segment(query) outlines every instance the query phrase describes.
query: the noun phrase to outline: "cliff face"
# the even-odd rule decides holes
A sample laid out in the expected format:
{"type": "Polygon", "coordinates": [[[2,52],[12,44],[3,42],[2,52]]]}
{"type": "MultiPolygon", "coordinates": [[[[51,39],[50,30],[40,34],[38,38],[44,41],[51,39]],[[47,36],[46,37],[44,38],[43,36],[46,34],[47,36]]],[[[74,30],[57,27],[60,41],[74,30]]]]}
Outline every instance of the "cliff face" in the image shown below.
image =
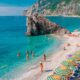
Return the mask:
{"type": "Polygon", "coordinates": [[[62,35],[68,33],[69,33],[69,31],[60,26],[56,24],[51,22],[47,19],[42,16],[28,16],[27,21],[27,33],[26,31],[27,35],[34,36],[38,35],[51,34],[52,33],[62,35]]]}
{"type": "Polygon", "coordinates": [[[80,0],[37,0],[37,4],[36,2],[31,8],[26,11],[25,10],[25,15],[30,15],[28,14],[33,13],[37,11],[39,14],[48,15],[71,15],[69,16],[74,15],[80,15],[80,0]]]}

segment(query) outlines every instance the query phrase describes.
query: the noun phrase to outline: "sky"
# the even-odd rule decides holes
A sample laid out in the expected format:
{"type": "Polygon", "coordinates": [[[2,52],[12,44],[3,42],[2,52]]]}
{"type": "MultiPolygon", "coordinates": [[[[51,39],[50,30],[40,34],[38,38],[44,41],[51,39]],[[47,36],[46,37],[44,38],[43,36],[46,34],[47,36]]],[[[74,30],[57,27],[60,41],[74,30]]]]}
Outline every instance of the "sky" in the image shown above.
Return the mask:
{"type": "Polygon", "coordinates": [[[22,15],[24,10],[32,6],[32,4],[33,4],[37,1],[35,0],[0,0],[0,16],[5,16],[18,15],[22,15]]]}

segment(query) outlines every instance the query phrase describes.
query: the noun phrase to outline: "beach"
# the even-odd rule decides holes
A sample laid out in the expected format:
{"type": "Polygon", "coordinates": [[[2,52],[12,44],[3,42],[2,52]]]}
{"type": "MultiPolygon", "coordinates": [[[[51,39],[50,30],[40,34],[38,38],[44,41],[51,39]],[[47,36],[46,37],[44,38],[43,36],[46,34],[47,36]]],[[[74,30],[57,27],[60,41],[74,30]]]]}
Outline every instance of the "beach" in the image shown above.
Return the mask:
{"type": "Polygon", "coordinates": [[[29,0],[25,0],[21,2],[20,0],[19,1],[15,0],[13,1],[5,0],[1,0],[1,4],[0,11],[1,11],[0,15],[0,80],[54,80],[52,79],[61,80],[71,80],[80,80],[77,78],[80,78],[80,44],[80,1],[76,0],[29,0]]]}
{"type": "Polygon", "coordinates": [[[61,62],[67,59],[67,56],[74,53],[79,50],[80,50],[80,47],[76,46],[76,44],[80,44],[80,37],[71,37],[67,35],[64,35],[65,41],[60,47],[60,50],[56,51],[56,53],[55,54],[51,54],[51,55],[47,57],[47,61],[42,63],[44,64],[44,71],[42,74],[40,71],[39,63],[35,64],[32,69],[27,72],[24,74],[18,79],[15,80],[47,80],[47,77],[52,74],[53,74],[55,69],[59,66],[60,66],[61,62]],[[68,44],[69,42],[70,46],[66,46],[67,42],[68,44]],[[66,47],[66,50],[62,49],[64,48],[65,45],[66,47]]]}

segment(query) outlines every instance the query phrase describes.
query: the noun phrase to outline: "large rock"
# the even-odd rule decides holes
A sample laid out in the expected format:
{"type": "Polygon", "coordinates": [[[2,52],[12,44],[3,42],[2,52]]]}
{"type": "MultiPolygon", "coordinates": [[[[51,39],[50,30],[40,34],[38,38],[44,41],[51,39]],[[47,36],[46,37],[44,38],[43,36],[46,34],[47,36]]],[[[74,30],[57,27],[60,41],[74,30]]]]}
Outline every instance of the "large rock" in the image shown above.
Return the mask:
{"type": "Polygon", "coordinates": [[[63,35],[64,34],[69,33],[69,31],[62,27],[56,24],[51,22],[47,19],[42,16],[35,15],[33,16],[28,16],[27,19],[27,33],[26,31],[27,35],[32,36],[41,35],[54,33],[55,34],[63,35]]]}

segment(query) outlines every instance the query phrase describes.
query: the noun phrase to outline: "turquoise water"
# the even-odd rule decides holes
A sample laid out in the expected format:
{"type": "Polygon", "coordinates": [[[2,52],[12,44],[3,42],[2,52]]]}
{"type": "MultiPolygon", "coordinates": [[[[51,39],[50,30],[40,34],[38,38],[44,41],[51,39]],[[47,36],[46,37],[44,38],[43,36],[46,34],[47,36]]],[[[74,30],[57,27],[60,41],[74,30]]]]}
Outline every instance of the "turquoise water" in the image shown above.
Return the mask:
{"type": "Polygon", "coordinates": [[[66,28],[70,31],[72,32],[73,31],[76,29],[79,29],[80,27],[80,17],[69,17],[57,16],[52,16],[54,17],[50,16],[52,17],[47,17],[48,19],[58,24],[59,25],[60,25],[66,28]]]}
{"type": "MultiPolygon", "coordinates": [[[[58,46],[59,46],[61,42],[57,39],[54,37],[49,36],[51,35],[44,36],[46,35],[42,36],[29,37],[25,35],[26,29],[26,17],[22,16],[6,16],[4,17],[0,17],[0,80],[2,79],[3,80],[12,80],[18,76],[20,76],[27,67],[27,66],[31,64],[35,61],[41,56],[45,53],[47,54],[48,53],[52,52],[52,50],[55,51],[58,46]],[[29,53],[30,59],[28,62],[26,59],[26,54],[25,56],[27,49],[30,53],[31,50],[34,51],[35,56],[33,59],[29,53]],[[19,57],[18,59],[17,54],[20,50],[21,55],[20,59],[19,57]]],[[[62,26],[65,26],[68,30],[72,31],[80,27],[80,18],[73,18],[67,17],[69,18],[65,17],[67,18],[61,17],[49,17],[47,18],[51,20],[52,21],[53,21],[62,26]]]]}
{"type": "Polygon", "coordinates": [[[0,17],[0,78],[3,80],[14,80],[12,79],[19,75],[19,73],[22,74],[23,68],[23,67],[27,67],[27,65],[30,65],[28,64],[32,62],[29,62],[33,60],[39,59],[37,58],[39,57],[45,52],[47,52],[48,48],[52,46],[53,45],[55,46],[59,44],[57,43],[59,43],[57,39],[49,36],[42,36],[28,37],[25,35],[26,29],[26,17],[17,16],[13,17],[0,17]],[[27,49],[30,53],[31,50],[34,51],[35,57],[33,58],[32,59],[31,55],[29,55],[30,57],[30,61],[26,61],[26,53],[27,49]],[[19,57],[18,59],[17,54],[20,50],[21,55],[20,59],[19,57]]]}

